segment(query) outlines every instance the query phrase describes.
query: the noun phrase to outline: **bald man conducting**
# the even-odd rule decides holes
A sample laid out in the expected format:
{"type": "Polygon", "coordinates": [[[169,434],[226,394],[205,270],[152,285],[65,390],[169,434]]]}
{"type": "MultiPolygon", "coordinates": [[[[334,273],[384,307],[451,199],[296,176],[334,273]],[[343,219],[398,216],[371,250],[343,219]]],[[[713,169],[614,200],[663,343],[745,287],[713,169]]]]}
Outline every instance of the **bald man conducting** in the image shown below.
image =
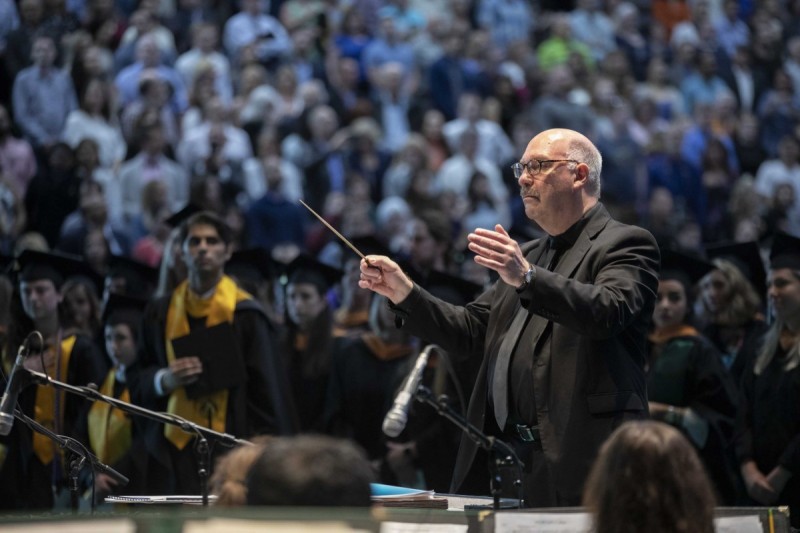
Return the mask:
{"type": "MultiPolygon", "coordinates": [[[[360,286],[385,296],[406,329],[426,341],[438,344],[455,357],[482,359],[468,408],[469,422],[512,445],[525,465],[522,483],[527,506],[538,507],[579,505],[582,488],[591,463],[604,439],[624,421],[648,417],[644,369],[646,332],[655,301],[660,254],[653,236],[643,229],[615,221],[600,202],[602,155],[585,136],[572,130],[554,129],[537,134],[529,143],[521,161],[513,165],[527,216],[547,232],[547,236],[519,246],[499,224],[493,230],[477,229],[469,235],[469,246],[478,264],[496,271],[500,279],[475,301],[461,308],[438,300],[416,284],[389,257],[371,256],[362,261],[360,286]]],[[[487,458],[468,437],[462,439],[450,491],[474,492],[488,486],[487,458]]]]}

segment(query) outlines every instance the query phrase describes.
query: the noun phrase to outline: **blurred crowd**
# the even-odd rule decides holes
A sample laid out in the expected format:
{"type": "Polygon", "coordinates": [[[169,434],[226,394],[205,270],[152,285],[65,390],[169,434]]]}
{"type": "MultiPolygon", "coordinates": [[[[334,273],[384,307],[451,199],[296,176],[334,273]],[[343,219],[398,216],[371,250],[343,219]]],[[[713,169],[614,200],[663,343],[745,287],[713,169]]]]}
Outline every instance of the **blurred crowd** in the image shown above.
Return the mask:
{"type": "Polygon", "coordinates": [[[510,168],[534,133],[557,125],[586,133],[604,154],[603,201],[617,217],[650,228],[660,241],[690,252],[709,242],[761,240],[778,230],[800,235],[800,172],[797,121],[800,105],[800,10],[799,2],[718,0],[528,2],[524,0],[308,0],[223,2],[210,0],[2,0],[0,111],[0,252],[9,255],[31,244],[81,255],[102,271],[110,254],[129,256],[153,266],[159,265],[169,231],[163,220],[189,202],[221,214],[235,230],[238,248],[290,245],[317,255],[331,237],[296,200],[303,199],[350,237],[374,233],[397,255],[407,254],[413,240],[407,224],[418,213],[432,209],[448,216],[455,263],[468,230],[501,222],[523,237],[532,236],[510,168]]]}

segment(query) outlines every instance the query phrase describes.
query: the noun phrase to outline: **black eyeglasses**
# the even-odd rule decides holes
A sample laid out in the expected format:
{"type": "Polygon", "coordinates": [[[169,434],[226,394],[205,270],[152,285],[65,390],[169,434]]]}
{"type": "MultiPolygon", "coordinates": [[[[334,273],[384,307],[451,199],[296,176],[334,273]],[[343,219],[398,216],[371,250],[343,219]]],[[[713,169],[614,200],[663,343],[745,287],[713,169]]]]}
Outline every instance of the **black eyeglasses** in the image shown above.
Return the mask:
{"type": "Polygon", "coordinates": [[[514,173],[515,178],[518,179],[527,171],[532,176],[541,172],[545,164],[559,162],[567,162],[580,163],[580,161],[567,159],[547,160],[542,160],[534,159],[526,163],[520,162],[512,164],[511,167],[514,173]]]}

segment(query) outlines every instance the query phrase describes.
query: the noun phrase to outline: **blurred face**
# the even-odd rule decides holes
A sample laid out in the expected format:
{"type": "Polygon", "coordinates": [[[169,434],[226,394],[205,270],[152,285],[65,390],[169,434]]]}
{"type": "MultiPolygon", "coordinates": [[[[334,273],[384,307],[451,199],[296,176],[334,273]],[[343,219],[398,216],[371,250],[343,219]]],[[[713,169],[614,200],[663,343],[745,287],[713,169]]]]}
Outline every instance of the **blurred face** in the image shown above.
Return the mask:
{"type": "Polygon", "coordinates": [[[217,30],[212,26],[205,26],[199,30],[196,39],[196,46],[202,51],[206,53],[212,51],[216,47],[217,41],[217,30]]]}
{"type": "Polygon", "coordinates": [[[659,283],[656,305],[653,316],[653,321],[658,329],[662,329],[683,324],[686,315],[688,306],[686,294],[682,283],[676,280],[664,280],[659,283]]]}
{"type": "Polygon", "coordinates": [[[105,102],[105,94],[103,85],[97,81],[93,81],[87,86],[84,96],[84,105],[86,109],[96,112],[101,110],[105,102]]]}
{"type": "Polygon", "coordinates": [[[335,113],[332,109],[325,107],[321,107],[314,110],[310,116],[311,118],[309,125],[312,137],[319,139],[328,139],[335,132],[338,127],[338,122],[335,113]]]}
{"type": "Polygon", "coordinates": [[[800,278],[790,269],[784,268],[770,271],[768,283],[768,296],[772,305],[777,318],[789,322],[796,322],[800,317],[800,278]]]}
{"type": "Polygon", "coordinates": [[[713,313],[720,312],[728,302],[729,297],[730,285],[726,277],[721,271],[717,269],[708,274],[702,281],[700,286],[702,299],[707,309],[713,313]]]}
{"type": "Polygon", "coordinates": [[[40,67],[49,67],[54,63],[56,55],[55,46],[51,38],[37,38],[34,43],[32,49],[32,59],[34,64],[40,67]]]}
{"type": "Polygon", "coordinates": [[[308,283],[289,283],[287,290],[287,309],[290,319],[298,326],[302,329],[306,329],[323,311],[328,306],[323,294],[322,296],[315,285],[308,283]]]}
{"type": "Polygon", "coordinates": [[[225,262],[230,258],[231,250],[222,239],[214,226],[200,223],[190,227],[182,246],[184,260],[190,273],[209,276],[217,276],[222,273],[225,262]]]}
{"type": "Polygon", "coordinates": [[[430,232],[427,226],[421,221],[417,220],[412,224],[411,235],[411,256],[416,263],[423,266],[429,266],[435,262],[440,252],[440,247],[430,232]]]}
{"type": "Polygon", "coordinates": [[[104,331],[105,347],[115,366],[121,366],[128,367],[136,360],[136,343],[134,337],[128,324],[118,324],[113,326],[109,325],[105,326],[104,331]]]}
{"type": "Polygon", "coordinates": [[[441,138],[444,121],[443,115],[437,111],[427,111],[423,120],[422,130],[425,137],[435,139],[441,138]]]}
{"type": "Polygon", "coordinates": [[[31,319],[35,321],[50,318],[57,314],[58,305],[61,300],[61,296],[56,289],[52,280],[45,279],[30,281],[21,281],[20,286],[21,300],[24,312],[31,319]]]}
{"type": "Polygon", "coordinates": [[[92,311],[90,300],[85,288],[81,286],[77,286],[72,290],[64,295],[64,300],[67,311],[70,315],[75,324],[79,327],[86,327],[90,322],[92,311]]]}
{"type": "Polygon", "coordinates": [[[93,167],[98,165],[98,155],[96,143],[86,140],[80,143],[76,149],[75,155],[77,163],[81,166],[86,167],[93,167]]]}

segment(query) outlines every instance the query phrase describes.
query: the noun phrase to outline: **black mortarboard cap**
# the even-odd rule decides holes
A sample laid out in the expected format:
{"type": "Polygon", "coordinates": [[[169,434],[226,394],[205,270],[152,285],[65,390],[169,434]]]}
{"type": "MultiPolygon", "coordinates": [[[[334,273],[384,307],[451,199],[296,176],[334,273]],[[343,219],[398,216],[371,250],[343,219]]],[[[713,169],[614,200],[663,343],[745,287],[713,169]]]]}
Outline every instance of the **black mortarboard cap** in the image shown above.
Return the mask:
{"type": "MultiPolygon", "coordinates": [[[[379,255],[390,256],[390,251],[388,248],[383,242],[373,235],[364,235],[351,239],[351,243],[366,256],[371,255],[379,255]]],[[[342,243],[342,245],[345,249],[345,253],[352,253],[348,247],[342,243]]]]}
{"type": "Polygon", "coordinates": [[[306,254],[301,254],[286,266],[286,270],[288,277],[288,283],[310,283],[315,285],[319,289],[321,293],[325,293],[341,279],[344,274],[342,270],[323,263],[312,257],[306,254]]]}
{"type": "Polygon", "coordinates": [[[109,263],[107,277],[121,277],[125,278],[127,286],[126,293],[132,295],[147,295],[158,282],[159,273],[158,269],[138,261],[123,256],[113,255],[109,259],[109,263]]]}
{"type": "Polygon", "coordinates": [[[234,277],[241,282],[249,282],[258,284],[275,276],[277,272],[277,267],[270,255],[264,248],[251,248],[235,251],[225,265],[225,272],[229,275],[234,277]]]}
{"type": "Polygon", "coordinates": [[[432,294],[446,301],[455,305],[465,305],[473,300],[481,293],[483,288],[478,284],[463,278],[447,273],[439,271],[431,271],[426,280],[425,285],[425,289],[432,294]]]}
{"type": "Polygon", "coordinates": [[[708,273],[716,268],[713,264],[701,258],[669,249],[661,249],[661,266],[659,279],[663,281],[668,280],[677,280],[683,283],[687,292],[708,273]]]}
{"type": "Polygon", "coordinates": [[[706,253],[709,260],[718,259],[727,260],[739,269],[746,279],[748,279],[759,294],[763,295],[766,291],[766,272],[764,264],[758,244],[754,241],[739,243],[723,243],[710,245],[706,247],[706,253]]]}
{"type": "Polygon", "coordinates": [[[0,253],[0,275],[9,274],[14,263],[13,257],[12,256],[0,253]]]}
{"type": "Polygon", "coordinates": [[[181,209],[173,214],[165,220],[166,224],[173,228],[177,228],[186,220],[193,215],[203,210],[202,208],[192,203],[188,203],[181,209]]]}
{"type": "Polygon", "coordinates": [[[770,269],[779,269],[788,268],[796,271],[800,271],[800,239],[785,233],[776,233],[774,237],[770,253],[770,269]]]}
{"type": "Polygon", "coordinates": [[[145,307],[149,303],[147,299],[138,297],[112,293],[108,297],[103,309],[102,319],[104,324],[109,325],[115,325],[121,323],[127,324],[135,327],[139,322],[145,307]]]}
{"type": "Polygon", "coordinates": [[[16,260],[17,281],[34,281],[45,279],[52,280],[56,288],[60,288],[66,279],[75,276],[82,276],[87,278],[98,288],[102,286],[102,278],[86,263],[80,257],[61,253],[43,252],[30,249],[25,249],[16,260]]]}

